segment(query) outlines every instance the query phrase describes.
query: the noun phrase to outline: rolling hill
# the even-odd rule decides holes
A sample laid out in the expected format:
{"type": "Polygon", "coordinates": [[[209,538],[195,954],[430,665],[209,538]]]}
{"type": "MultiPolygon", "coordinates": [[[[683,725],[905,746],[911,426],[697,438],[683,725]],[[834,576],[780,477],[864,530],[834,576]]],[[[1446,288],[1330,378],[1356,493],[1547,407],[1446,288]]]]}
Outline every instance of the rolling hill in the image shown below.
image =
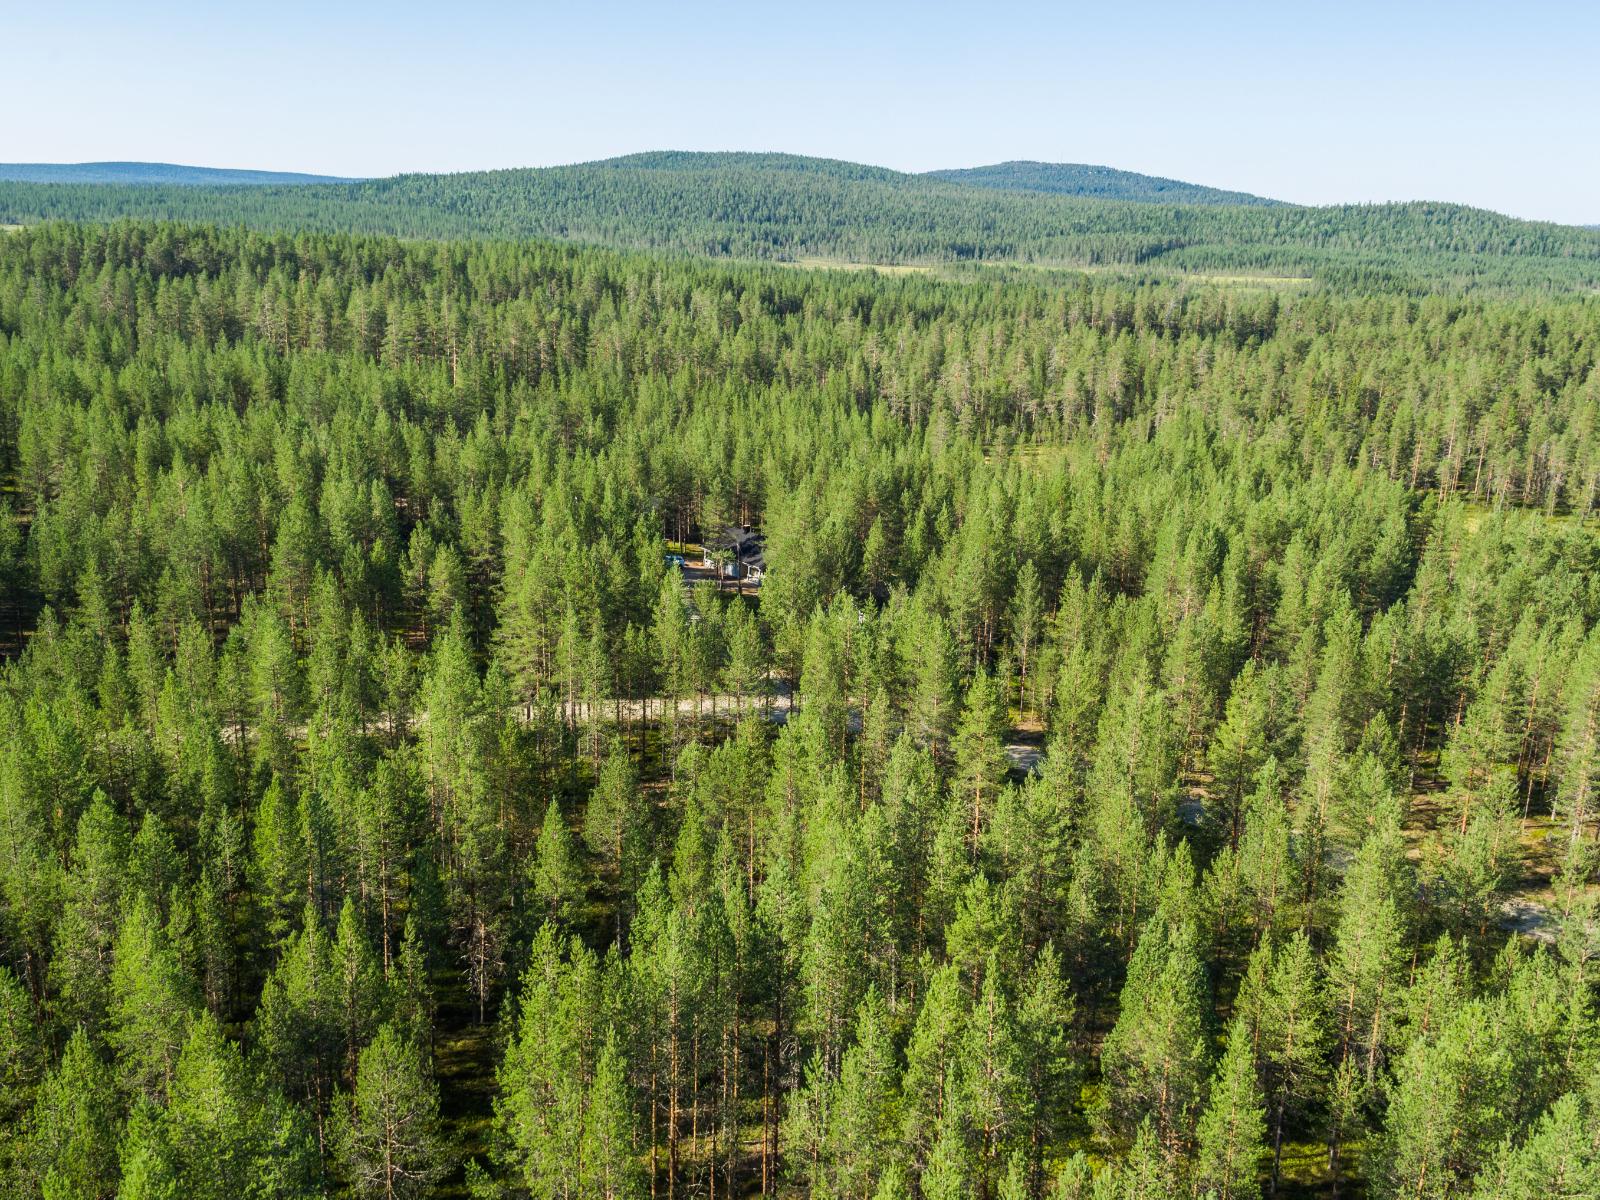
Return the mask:
{"type": "Polygon", "coordinates": [[[92,162],[88,163],[0,163],[0,181],[48,183],[203,186],[250,185],[292,185],[352,182],[351,178],[299,173],[202,167],[164,163],[136,162],[92,162]]]}
{"type": "Polygon", "coordinates": [[[278,230],[343,231],[408,238],[547,238],[694,255],[785,260],[820,258],[859,263],[908,264],[999,262],[1120,270],[1289,276],[1384,290],[1424,290],[1442,286],[1556,289],[1600,287],[1600,232],[1523,220],[1459,205],[1428,203],[1303,207],[1285,204],[1153,203],[978,185],[835,160],[776,154],[662,152],[561,167],[400,176],[346,183],[226,187],[162,184],[0,183],[0,225],[49,220],[173,219],[278,230]]]}
{"type": "Polygon", "coordinates": [[[1275,205],[1281,202],[1243,192],[1230,191],[1097,165],[1048,163],[1033,161],[1010,161],[987,166],[930,171],[925,176],[946,181],[999,190],[1044,192],[1053,194],[1159,203],[1220,205],[1275,205]]]}

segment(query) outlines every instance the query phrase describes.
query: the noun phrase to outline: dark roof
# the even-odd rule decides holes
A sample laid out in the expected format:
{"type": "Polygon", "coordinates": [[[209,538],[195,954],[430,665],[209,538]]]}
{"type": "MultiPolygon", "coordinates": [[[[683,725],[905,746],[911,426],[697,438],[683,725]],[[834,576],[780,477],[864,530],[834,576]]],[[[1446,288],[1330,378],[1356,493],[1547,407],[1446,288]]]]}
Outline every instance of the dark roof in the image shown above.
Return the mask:
{"type": "Polygon", "coordinates": [[[741,558],[760,552],[762,545],[762,535],[746,526],[728,526],[715,544],[717,548],[730,551],[741,558]]]}

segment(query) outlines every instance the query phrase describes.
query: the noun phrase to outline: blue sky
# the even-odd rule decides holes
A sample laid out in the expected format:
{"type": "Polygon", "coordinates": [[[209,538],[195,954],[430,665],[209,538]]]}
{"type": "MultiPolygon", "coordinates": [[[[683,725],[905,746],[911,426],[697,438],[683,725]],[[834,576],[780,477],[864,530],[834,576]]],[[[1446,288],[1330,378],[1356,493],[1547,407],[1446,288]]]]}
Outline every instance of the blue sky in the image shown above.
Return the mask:
{"type": "Polygon", "coordinates": [[[1527,0],[1521,3],[1147,2],[942,4],[633,2],[376,4],[362,0],[148,3],[4,0],[0,19],[0,161],[131,159],[362,175],[564,163],[647,149],[769,149],[830,156],[917,170],[1020,158],[1099,163],[1312,203],[1425,198],[1459,200],[1527,217],[1600,223],[1600,0],[1527,0]]]}

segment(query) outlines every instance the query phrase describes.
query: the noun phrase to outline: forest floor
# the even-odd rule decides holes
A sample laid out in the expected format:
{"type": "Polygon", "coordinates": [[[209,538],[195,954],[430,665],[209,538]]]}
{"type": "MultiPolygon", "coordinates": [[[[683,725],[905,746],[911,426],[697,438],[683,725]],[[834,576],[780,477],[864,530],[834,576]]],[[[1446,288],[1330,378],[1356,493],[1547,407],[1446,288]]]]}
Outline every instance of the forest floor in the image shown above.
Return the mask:
{"type": "MultiPolygon", "coordinates": [[[[18,586],[9,588],[0,597],[0,646],[0,661],[13,661],[20,655],[36,621],[43,599],[30,588],[18,586]]],[[[22,544],[26,544],[31,529],[32,509],[24,503],[15,475],[0,477],[0,499],[11,506],[14,520],[20,529],[22,544]]],[[[0,226],[0,231],[19,228],[0,226]]]]}
{"type": "MultiPolygon", "coordinates": [[[[1553,884],[1560,867],[1564,826],[1549,813],[1529,809],[1521,819],[1519,855],[1501,905],[1500,928],[1548,943],[1556,940],[1558,903],[1553,884]]],[[[1439,832],[1443,818],[1444,784],[1432,772],[1420,774],[1413,789],[1405,828],[1409,857],[1420,864],[1429,840],[1439,832]]]]}
{"type": "Polygon", "coordinates": [[[1509,889],[1502,906],[1502,928],[1546,942],[1555,942],[1558,933],[1557,922],[1563,903],[1557,893],[1555,882],[1562,860],[1567,826],[1547,813],[1534,813],[1522,819],[1520,873],[1509,889]]]}
{"type": "Polygon", "coordinates": [[[469,1200],[465,1177],[465,1163],[474,1158],[486,1163],[494,1114],[495,1076],[499,1050],[494,1022],[478,1023],[476,1008],[456,972],[443,972],[435,982],[442,985],[437,1013],[435,1052],[435,1072],[440,1090],[440,1116],[445,1142],[453,1149],[449,1159],[458,1164],[432,1193],[441,1200],[469,1200]]]}
{"type": "MultiPolygon", "coordinates": [[[[1280,1180],[1276,1195],[1284,1200],[1319,1200],[1336,1194],[1345,1200],[1362,1200],[1366,1193],[1358,1170],[1350,1170],[1356,1178],[1347,1177],[1337,1185],[1328,1167],[1328,1147],[1323,1140],[1293,1141],[1286,1138],[1283,1147],[1280,1166],[1280,1180]]],[[[1346,1143],[1340,1150],[1347,1169],[1355,1168],[1361,1160],[1363,1147],[1358,1143],[1346,1143]]]]}

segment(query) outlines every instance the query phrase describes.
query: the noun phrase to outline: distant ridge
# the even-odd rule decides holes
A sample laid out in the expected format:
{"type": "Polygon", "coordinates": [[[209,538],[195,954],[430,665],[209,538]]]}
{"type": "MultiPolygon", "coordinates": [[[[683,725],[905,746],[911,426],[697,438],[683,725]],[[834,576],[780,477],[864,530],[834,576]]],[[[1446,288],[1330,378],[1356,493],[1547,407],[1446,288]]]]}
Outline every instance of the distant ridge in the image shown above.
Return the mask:
{"type": "Polygon", "coordinates": [[[1107,169],[1015,164],[963,173],[967,182],[850,162],[783,154],[667,151],[558,167],[405,175],[358,181],[229,186],[166,183],[10,182],[0,167],[0,226],[53,221],[170,220],[292,231],[350,232],[402,238],[560,239],[637,250],[732,258],[924,266],[986,263],[1122,269],[1145,273],[1266,276],[1368,290],[1428,292],[1441,286],[1552,289],[1600,287],[1600,231],[1522,220],[1460,205],[1425,202],[1309,207],[1261,201],[1220,203],[1229,193],[1107,169]],[[1075,184],[1100,189],[1090,194],[1067,193],[1073,170],[1090,171],[1075,184]]]}
{"type": "Polygon", "coordinates": [[[661,150],[640,152],[600,160],[534,170],[569,171],[589,169],[607,169],[661,172],[697,172],[743,170],[796,173],[842,180],[869,180],[892,183],[908,181],[917,178],[889,168],[834,159],[778,152],[661,150]]]}
{"type": "Polygon", "coordinates": [[[1221,189],[1097,165],[1016,160],[980,167],[927,171],[927,177],[997,190],[1029,191],[1094,198],[1187,204],[1273,206],[1282,202],[1242,192],[1221,189]]]}
{"type": "Polygon", "coordinates": [[[354,178],[301,173],[203,167],[164,163],[136,162],[93,162],[89,163],[0,163],[0,180],[16,182],[88,184],[147,184],[177,186],[249,185],[253,186],[342,183],[355,182],[354,178]]]}

